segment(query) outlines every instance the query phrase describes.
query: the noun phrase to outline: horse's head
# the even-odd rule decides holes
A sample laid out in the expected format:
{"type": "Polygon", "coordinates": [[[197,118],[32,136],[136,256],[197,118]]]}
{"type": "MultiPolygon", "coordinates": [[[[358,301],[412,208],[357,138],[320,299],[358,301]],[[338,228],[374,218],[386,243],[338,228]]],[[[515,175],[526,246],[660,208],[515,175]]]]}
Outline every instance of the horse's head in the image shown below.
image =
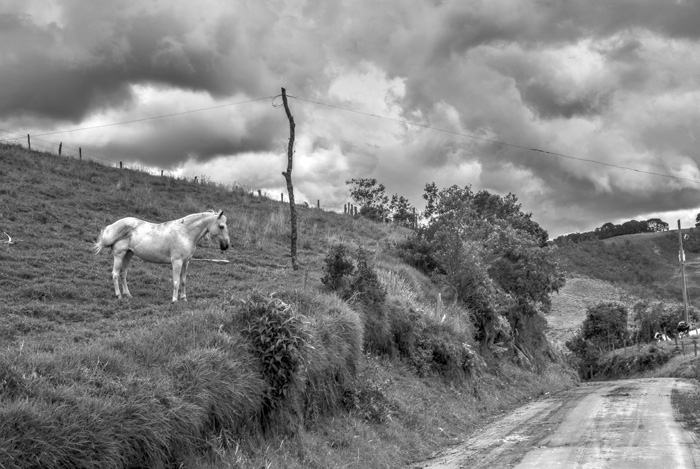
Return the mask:
{"type": "Polygon", "coordinates": [[[230,244],[230,240],[228,232],[227,224],[227,220],[222,211],[221,210],[218,216],[209,226],[208,231],[210,235],[218,239],[220,245],[220,249],[223,251],[228,249],[230,244]]]}

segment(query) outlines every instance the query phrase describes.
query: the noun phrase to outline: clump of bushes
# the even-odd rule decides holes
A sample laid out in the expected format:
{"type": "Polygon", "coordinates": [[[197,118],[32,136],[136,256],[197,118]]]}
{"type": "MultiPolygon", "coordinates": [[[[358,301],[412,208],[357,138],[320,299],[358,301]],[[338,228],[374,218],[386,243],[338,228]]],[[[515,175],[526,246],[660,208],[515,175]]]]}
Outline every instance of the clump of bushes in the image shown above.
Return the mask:
{"type": "MultiPolygon", "coordinates": [[[[350,257],[348,248],[343,245],[334,245],[325,259],[323,283],[328,287],[336,285],[335,291],[350,304],[353,309],[359,312],[364,324],[364,348],[366,352],[404,358],[420,376],[437,375],[454,382],[467,378],[477,367],[478,357],[469,344],[471,340],[471,330],[467,328],[463,330],[456,329],[453,322],[445,322],[445,318],[432,317],[423,310],[426,306],[420,304],[413,289],[423,289],[417,285],[409,286],[406,281],[394,274],[380,276],[372,263],[368,252],[360,247],[356,252],[354,262],[350,257]],[[394,290],[390,295],[387,285],[394,290]]],[[[404,264],[399,270],[411,270],[409,277],[414,279],[423,274],[404,264]]]]}

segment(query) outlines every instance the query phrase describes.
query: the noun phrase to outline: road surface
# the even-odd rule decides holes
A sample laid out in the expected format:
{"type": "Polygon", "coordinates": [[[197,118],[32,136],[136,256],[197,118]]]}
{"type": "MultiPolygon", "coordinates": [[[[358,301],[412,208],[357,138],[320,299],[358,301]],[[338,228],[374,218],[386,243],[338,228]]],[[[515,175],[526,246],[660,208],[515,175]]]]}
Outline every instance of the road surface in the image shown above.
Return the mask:
{"type": "Polygon", "coordinates": [[[671,402],[672,391],[693,392],[695,387],[690,381],[667,378],[655,378],[583,384],[579,387],[526,405],[481,429],[465,442],[427,461],[411,466],[416,469],[499,468],[541,469],[558,468],[611,468],[618,469],[671,468],[675,469],[700,467],[700,443],[693,432],[685,430],[675,418],[671,402]]]}

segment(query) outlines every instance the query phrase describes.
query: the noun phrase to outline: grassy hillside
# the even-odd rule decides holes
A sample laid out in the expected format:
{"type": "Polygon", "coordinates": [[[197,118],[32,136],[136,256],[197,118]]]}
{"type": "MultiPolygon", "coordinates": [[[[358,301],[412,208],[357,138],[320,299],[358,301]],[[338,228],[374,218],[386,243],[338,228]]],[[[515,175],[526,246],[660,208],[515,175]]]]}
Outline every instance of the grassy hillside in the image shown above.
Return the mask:
{"type": "MultiPolygon", "coordinates": [[[[557,294],[552,296],[552,312],[549,318],[549,337],[561,347],[579,329],[586,316],[587,308],[602,302],[617,302],[625,305],[630,312],[630,320],[633,319],[632,308],[636,303],[645,300],[651,303],[662,302],[667,306],[682,305],[682,279],[678,257],[678,230],[664,232],[633,234],[575,244],[571,243],[557,247],[558,261],[567,274],[567,285],[557,294]]],[[[686,251],[686,275],[690,305],[695,306],[695,299],[700,297],[700,255],[686,251]]]]}
{"type": "MultiPolygon", "coordinates": [[[[682,300],[682,280],[678,258],[678,230],[664,232],[635,234],[611,238],[601,241],[591,241],[561,246],[558,249],[560,264],[570,275],[579,275],[607,281],[627,289],[640,297],[682,300]]],[[[686,251],[688,291],[691,299],[700,297],[700,255],[686,251]]]]}
{"type": "Polygon", "coordinates": [[[526,399],[574,384],[572,373],[559,364],[536,370],[522,368],[519,359],[500,350],[482,350],[472,339],[469,312],[454,305],[437,309],[437,291],[428,278],[396,259],[392,246],[407,230],[299,206],[299,271],[290,269],[288,207],[234,186],[199,184],[29,151],[16,146],[0,146],[0,230],[9,234],[15,244],[0,244],[0,467],[300,467],[403,467],[447,445],[458,443],[483,420],[526,399]],[[225,254],[204,240],[194,257],[230,260],[228,264],[192,261],[188,275],[188,303],[171,304],[171,267],[134,260],[129,271],[130,300],[116,300],[111,279],[112,258],[106,251],[95,257],[90,248],[101,227],[128,215],[159,222],[210,209],[226,210],[232,246],[225,254]],[[341,243],[355,256],[359,246],[365,247],[387,299],[378,308],[354,298],[344,301],[322,285],[324,261],[332,246],[341,243]]]}

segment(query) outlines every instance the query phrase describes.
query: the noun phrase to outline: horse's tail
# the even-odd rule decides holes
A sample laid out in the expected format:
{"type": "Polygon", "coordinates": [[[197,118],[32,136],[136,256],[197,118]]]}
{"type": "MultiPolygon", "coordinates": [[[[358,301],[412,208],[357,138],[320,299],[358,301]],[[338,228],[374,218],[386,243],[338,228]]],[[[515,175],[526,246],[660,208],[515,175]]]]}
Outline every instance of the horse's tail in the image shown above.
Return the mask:
{"type": "Polygon", "coordinates": [[[97,237],[97,238],[93,246],[93,251],[95,255],[98,255],[105,246],[103,243],[103,238],[104,228],[97,237]]]}
{"type": "Polygon", "coordinates": [[[93,251],[95,254],[99,254],[103,248],[108,247],[111,249],[114,244],[118,241],[129,237],[134,227],[123,219],[104,228],[98,236],[93,246],[93,251]]]}

